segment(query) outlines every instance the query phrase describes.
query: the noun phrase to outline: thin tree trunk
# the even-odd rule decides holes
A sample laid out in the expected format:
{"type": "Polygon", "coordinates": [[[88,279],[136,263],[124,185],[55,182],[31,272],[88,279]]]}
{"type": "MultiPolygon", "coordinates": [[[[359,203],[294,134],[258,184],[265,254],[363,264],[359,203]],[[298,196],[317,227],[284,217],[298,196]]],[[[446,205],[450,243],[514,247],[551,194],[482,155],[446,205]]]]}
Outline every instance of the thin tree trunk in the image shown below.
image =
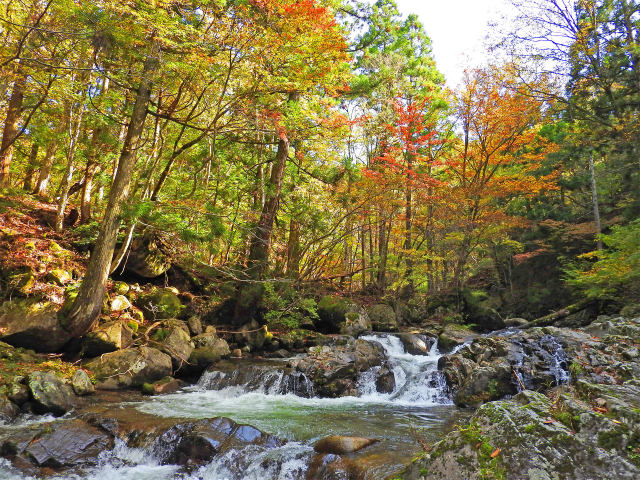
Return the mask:
{"type": "Polygon", "coordinates": [[[46,153],[41,165],[37,182],[33,193],[37,195],[45,195],[47,192],[53,165],[55,161],[55,155],[61,138],[67,128],[70,119],[71,107],[69,102],[65,102],[65,105],[62,118],[55,131],[47,147],[46,153]]]}
{"type": "MultiPolygon", "coordinates": [[[[268,191],[266,193],[266,200],[257,226],[252,236],[249,251],[249,262],[248,269],[249,275],[253,278],[261,278],[267,268],[268,262],[268,257],[270,249],[273,225],[279,205],[280,196],[287,160],[289,155],[290,141],[286,134],[281,134],[279,142],[275,162],[272,168],[268,191]]],[[[288,103],[299,102],[300,95],[298,92],[291,92],[288,99],[288,103]]]]}
{"type": "Polygon", "coordinates": [[[592,199],[593,206],[594,220],[597,238],[597,249],[602,250],[603,246],[601,236],[600,238],[601,230],[601,222],[599,208],[599,203],[598,198],[596,181],[594,164],[593,159],[593,155],[590,155],[589,160],[589,165],[591,181],[592,199]]]}
{"type": "Polygon", "coordinates": [[[14,83],[10,100],[9,101],[0,147],[0,187],[4,187],[9,186],[10,178],[10,168],[13,156],[13,146],[18,133],[18,125],[22,108],[26,83],[26,75],[19,70],[18,77],[14,83]]]}
{"type": "Polygon", "coordinates": [[[60,233],[64,227],[64,219],[66,207],[69,199],[69,185],[71,182],[75,168],[75,154],[77,147],[81,130],[84,111],[84,107],[83,102],[79,102],[77,117],[73,123],[72,131],[70,133],[69,147],[67,153],[67,165],[65,173],[62,180],[56,216],[55,230],[60,233]]]}
{"type": "Polygon", "coordinates": [[[151,55],[146,59],[129,124],[118,164],[118,171],[110,191],[108,203],[87,271],[77,296],[70,310],[66,327],[72,335],[79,336],[88,331],[98,316],[101,308],[121,220],[120,216],[123,206],[128,198],[140,140],[143,130],[151,94],[152,76],[158,67],[158,45],[154,42],[151,55]]]}
{"type": "Polygon", "coordinates": [[[37,157],[39,149],[39,146],[34,142],[32,145],[29,157],[27,169],[24,181],[23,188],[25,191],[30,192],[33,187],[33,178],[35,171],[37,161],[37,157]]]}

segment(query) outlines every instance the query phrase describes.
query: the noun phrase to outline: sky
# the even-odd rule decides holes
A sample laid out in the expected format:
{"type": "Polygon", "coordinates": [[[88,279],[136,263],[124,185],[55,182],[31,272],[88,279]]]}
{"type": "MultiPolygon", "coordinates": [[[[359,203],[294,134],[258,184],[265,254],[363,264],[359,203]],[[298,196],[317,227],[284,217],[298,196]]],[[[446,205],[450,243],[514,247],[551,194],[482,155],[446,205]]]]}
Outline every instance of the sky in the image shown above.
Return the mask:
{"type": "Polygon", "coordinates": [[[427,34],[432,39],[432,47],[438,70],[444,74],[448,86],[453,88],[460,83],[465,67],[472,67],[481,65],[486,59],[486,51],[483,47],[483,40],[489,29],[488,22],[500,18],[501,14],[509,13],[510,0],[396,0],[400,12],[405,16],[411,13],[417,14],[427,34]]]}

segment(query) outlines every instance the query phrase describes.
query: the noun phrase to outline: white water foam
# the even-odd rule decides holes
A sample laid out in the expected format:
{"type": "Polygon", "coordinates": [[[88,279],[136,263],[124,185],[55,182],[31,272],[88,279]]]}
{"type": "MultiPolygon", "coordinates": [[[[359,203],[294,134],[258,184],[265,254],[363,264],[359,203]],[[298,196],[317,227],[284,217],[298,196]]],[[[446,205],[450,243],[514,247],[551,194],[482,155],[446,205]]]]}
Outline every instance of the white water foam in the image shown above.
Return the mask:
{"type": "Polygon", "coordinates": [[[371,401],[384,401],[403,406],[427,407],[437,405],[450,405],[451,401],[448,395],[446,381],[437,368],[438,361],[441,356],[437,346],[437,341],[433,344],[427,355],[415,355],[407,353],[402,342],[397,336],[387,334],[363,336],[359,339],[378,343],[384,348],[389,366],[395,376],[395,388],[390,394],[381,394],[375,390],[375,372],[365,372],[360,379],[359,386],[362,398],[371,401]]]}

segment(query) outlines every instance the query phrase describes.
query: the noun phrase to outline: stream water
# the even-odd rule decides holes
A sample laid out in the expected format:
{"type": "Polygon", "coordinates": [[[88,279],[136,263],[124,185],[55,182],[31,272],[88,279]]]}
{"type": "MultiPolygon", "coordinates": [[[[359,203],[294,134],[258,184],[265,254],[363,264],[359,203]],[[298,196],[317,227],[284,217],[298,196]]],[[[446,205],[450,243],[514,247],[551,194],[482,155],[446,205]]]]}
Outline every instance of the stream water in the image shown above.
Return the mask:
{"type": "MultiPolygon", "coordinates": [[[[426,441],[434,441],[441,437],[455,419],[457,410],[448,398],[444,380],[436,368],[440,355],[435,344],[427,355],[412,355],[407,353],[399,339],[392,335],[381,334],[360,337],[366,341],[381,343],[397,383],[392,393],[378,394],[372,381],[375,372],[363,372],[358,385],[361,396],[332,399],[315,398],[304,378],[297,378],[293,385],[290,377],[279,370],[278,365],[259,365],[250,373],[234,377],[233,372],[206,372],[196,385],[174,394],[159,396],[134,405],[140,411],[159,416],[195,419],[223,416],[252,425],[266,432],[289,440],[283,447],[267,449],[252,446],[230,452],[188,474],[180,473],[177,467],[159,464],[153,452],[134,449],[118,444],[114,450],[102,454],[100,465],[82,474],[64,475],[56,478],[77,479],[84,478],[105,480],[116,479],[156,480],[173,478],[231,480],[302,480],[314,456],[313,443],[324,436],[334,434],[380,438],[381,442],[351,456],[367,470],[366,479],[379,480],[395,472],[420,449],[416,434],[426,441]]],[[[0,463],[0,480],[19,478],[6,464],[0,463]]]]}

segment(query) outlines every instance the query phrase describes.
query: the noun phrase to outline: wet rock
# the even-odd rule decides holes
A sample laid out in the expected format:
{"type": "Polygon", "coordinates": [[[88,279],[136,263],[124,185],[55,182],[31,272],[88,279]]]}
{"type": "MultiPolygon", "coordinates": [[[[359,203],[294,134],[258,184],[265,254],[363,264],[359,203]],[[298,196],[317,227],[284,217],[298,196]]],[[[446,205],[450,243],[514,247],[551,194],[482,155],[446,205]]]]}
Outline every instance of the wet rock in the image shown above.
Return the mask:
{"type": "Polygon", "coordinates": [[[303,374],[313,382],[315,394],[321,397],[328,397],[332,398],[350,395],[358,396],[357,382],[360,374],[370,368],[385,365],[386,357],[383,349],[380,343],[350,338],[345,339],[344,345],[339,337],[334,344],[309,348],[308,357],[295,359],[290,362],[295,369],[303,374]]]}
{"type": "Polygon", "coordinates": [[[39,413],[51,413],[57,416],[63,415],[69,411],[74,407],[75,396],[72,388],[61,378],[56,375],[52,372],[40,372],[36,371],[31,373],[28,378],[28,387],[30,391],[35,411],[39,413]]]}
{"type": "Polygon", "coordinates": [[[7,398],[7,396],[0,394],[0,424],[4,423],[8,423],[14,420],[18,416],[19,412],[18,406],[7,398]]]}
{"type": "Polygon", "coordinates": [[[76,395],[83,396],[93,394],[95,391],[95,387],[92,382],[88,374],[84,370],[80,369],[74,373],[72,378],[71,383],[73,389],[76,395]]]}
{"type": "Polygon", "coordinates": [[[130,347],[133,343],[133,332],[129,325],[121,320],[115,320],[104,324],[84,336],[82,342],[82,347],[83,355],[89,357],[96,357],[103,354],[130,347]]]}
{"type": "Polygon", "coordinates": [[[569,378],[567,357],[563,347],[555,337],[540,330],[533,329],[525,332],[516,332],[509,335],[481,337],[477,338],[469,345],[461,349],[458,354],[443,356],[439,362],[439,368],[443,373],[453,393],[456,404],[460,406],[476,406],[488,401],[499,399],[509,395],[513,395],[522,389],[522,385],[529,389],[547,389],[567,382],[569,378]]]}
{"type": "Polygon", "coordinates": [[[599,478],[631,479],[638,478],[640,470],[633,460],[628,447],[633,440],[637,426],[623,421],[615,422],[606,416],[593,411],[590,407],[563,393],[554,401],[536,392],[523,391],[512,399],[488,403],[476,411],[469,424],[450,433],[427,454],[423,456],[406,469],[400,477],[405,480],[419,480],[426,474],[429,479],[529,478],[542,479],[568,478],[585,480],[599,478]]]}
{"type": "Polygon", "coordinates": [[[367,478],[367,470],[359,465],[357,460],[346,457],[342,457],[334,454],[317,454],[311,461],[306,476],[306,480],[361,480],[367,478]]]}
{"type": "Polygon", "coordinates": [[[142,393],[149,395],[157,395],[173,393],[177,391],[183,386],[183,382],[174,378],[170,377],[166,377],[154,383],[144,383],[142,386],[142,393]]]}
{"type": "Polygon", "coordinates": [[[371,320],[371,324],[374,331],[383,332],[394,332],[398,330],[398,323],[396,314],[392,306],[384,304],[377,304],[367,308],[367,312],[371,320]]]}
{"type": "Polygon", "coordinates": [[[434,340],[424,335],[407,333],[398,333],[396,335],[401,341],[406,352],[412,355],[429,355],[430,349],[434,342],[434,340]]]}
{"type": "Polygon", "coordinates": [[[71,339],[71,335],[62,327],[58,312],[58,307],[52,303],[33,298],[13,299],[2,304],[0,310],[0,340],[17,347],[22,347],[42,352],[52,352],[59,351],[71,339]]]}
{"type": "Polygon", "coordinates": [[[459,325],[452,324],[447,326],[438,334],[438,345],[440,350],[444,352],[449,351],[458,346],[462,345],[467,342],[478,336],[466,328],[459,325]]]}
{"type": "Polygon", "coordinates": [[[149,292],[141,294],[135,301],[135,305],[142,310],[144,317],[152,321],[155,321],[164,319],[177,318],[185,308],[176,294],[171,289],[154,289],[149,292]]]}
{"type": "Polygon", "coordinates": [[[130,348],[106,354],[87,363],[86,368],[93,372],[98,382],[98,388],[111,390],[141,386],[144,382],[152,382],[172,374],[172,361],[170,356],[154,348],[143,347],[130,348]]]}
{"type": "Polygon", "coordinates": [[[55,468],[94,465],[98,463],[98,456],[105,450],[113,448],[113,439],[101,429],[94,427],[79,419],[75,419],[58,423],[45,428],[37,434],[24,450],[16,452],[38,466],[55,468]]]}
{"type": "Polygon", "coordinates": [[[132,243],[130,252],[125,266],[126,270],[142,277],[147,278],[155,278],[167,272],[171,266],[169,258],[162,252],[161,247],[162,241],[157,233],[147,229],[142,236],[134,239],[132,243]]]}
{"type": "Polygon", "coordinates": [[[375,443],[379,442],[379,439],[373,439],[361,437],[356,437],[333,435],[324,438],[315,443],[314,450],[319,453],[342,454],[353,453],[375,443]]]}
{"type": "Polygon", "coordinates": [[[217,417],[195,422],[187,422],[175,425],[164,432],[155,443],[156,451],[163,452],[162,459],[163,463],[183,465],[196,465],[210,462],[215,455],[223,453],[233,449],[240,449],[250,445],[266,448],[271,448],[283,445],[285,441],[261,431],[249,425],[238,424],[228,418],[217,417]]]}
{"type": "Polygon", "coordinates": [[[390,369],[386,368],[382,368],[377,372],[376,383],[376,391],[380,393],[390,393],[394,390],[396,385],[395,380],[395,375],[390,369]]]}

